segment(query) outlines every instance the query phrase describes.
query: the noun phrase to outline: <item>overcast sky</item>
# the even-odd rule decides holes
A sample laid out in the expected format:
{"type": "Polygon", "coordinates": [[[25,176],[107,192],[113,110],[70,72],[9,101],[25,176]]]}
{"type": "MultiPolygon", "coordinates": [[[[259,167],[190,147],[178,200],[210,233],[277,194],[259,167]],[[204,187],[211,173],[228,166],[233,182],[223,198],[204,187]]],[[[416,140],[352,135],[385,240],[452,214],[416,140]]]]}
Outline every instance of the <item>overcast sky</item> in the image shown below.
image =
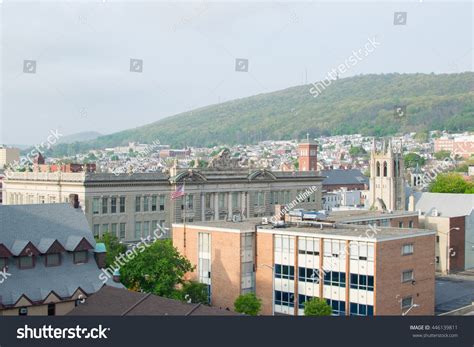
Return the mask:
{"type": "Polygon", "coordinates": [[[255,3],[251,2],[213,3],[206,2],[172,3],[163,2],[119,3],[113,1],[20,3],[4,0],[1,6],[2,46],[0,144],[35,144],[45,141],[51,129],[57,129],[65,135],[86,131],[96,131],[106,134],[150,123],[167,116],[211,104],[272,91],[319,80],[349,57],[353,50],[363,48],[369,38],[375,38],[381,45],[339,77],[371,73],[432,73],[473,71],[473,14],[472,3],[423,1],[389,2],[309,2],[255,3]],[[235,58],[249,59],[248,72],[235,72],[235,58]],[[130,58],[143,60],[143,72],[130,72],[130,58]],[[394,25],[394,14],[407,11],[407,25],[394,25]],[[23,73],[24,60],[36,60],[36,73],[23,73]]]}

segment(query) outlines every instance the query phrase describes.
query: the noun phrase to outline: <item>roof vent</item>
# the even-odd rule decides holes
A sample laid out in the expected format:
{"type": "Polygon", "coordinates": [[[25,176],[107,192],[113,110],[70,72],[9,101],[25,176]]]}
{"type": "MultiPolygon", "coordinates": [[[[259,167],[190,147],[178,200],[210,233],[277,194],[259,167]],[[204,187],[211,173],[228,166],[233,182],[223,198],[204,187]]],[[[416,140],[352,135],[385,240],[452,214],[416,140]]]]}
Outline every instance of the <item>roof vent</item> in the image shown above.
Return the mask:
{"type": "Polygon", "coordinates": [[[241,222],[242,220],[241,216],[239,215],[233,215],[232,217],[232,221],[235,223],[241,222]]]}

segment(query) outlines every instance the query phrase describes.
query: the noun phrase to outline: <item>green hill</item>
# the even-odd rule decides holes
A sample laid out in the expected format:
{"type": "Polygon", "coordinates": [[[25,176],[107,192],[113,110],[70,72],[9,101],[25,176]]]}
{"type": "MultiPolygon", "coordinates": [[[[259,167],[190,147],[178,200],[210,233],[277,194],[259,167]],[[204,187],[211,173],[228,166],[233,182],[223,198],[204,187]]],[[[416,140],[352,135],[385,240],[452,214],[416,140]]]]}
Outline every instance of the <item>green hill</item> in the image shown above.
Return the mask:
{"type": "Polygon", "coordinates": [[[150,143],[156,140],[178,147],[186,146],[208,146],[222,144],[249,143],[267,139],[288,139],[303,138],[308,131],[313,136],[361,133],[365,135],[381,136],[404,132],[435,130],[462,131],[474,131],[474,72],[466,72],[457,74],[396,74],[364,75],[341,79],[334,81],[316,98],[308,92],[313,85],[304,85],[209,106],[172,116],[144,126],[100,137],[91,141],[71,144],[60,144],[55,149],[55,155],[69,154],[92,148],[101,148],[125,144],[131,141],[150,143]],[[394,115],[395,105],[407,105],[406,117],[399,118],[394,115]]]}

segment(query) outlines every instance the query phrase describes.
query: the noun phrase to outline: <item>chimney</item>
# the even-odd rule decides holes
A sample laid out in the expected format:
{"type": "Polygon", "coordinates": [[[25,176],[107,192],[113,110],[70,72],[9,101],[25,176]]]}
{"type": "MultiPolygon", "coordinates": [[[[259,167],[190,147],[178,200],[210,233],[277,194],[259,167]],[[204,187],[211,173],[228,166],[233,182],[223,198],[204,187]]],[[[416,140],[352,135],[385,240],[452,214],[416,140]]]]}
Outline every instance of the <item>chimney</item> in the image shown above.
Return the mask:
{"type": "Polygon", "coordinates": [[[408,210],[414,212],[415,210],[415,199],[413,193],[409,196],[408,210]]]}
{"type": "Polygon", "coordinates": [[[69,197],[69,201],[71,205],[72,206],[77,209],[78,208],[80,207],[79,199],[78,194],[70,194],[69,197]]]}
{"type": "Polygon", "coordinates": [[[97,265],[100,269],[102,269],[106,268],[106,247],[104,243],[96,243],[96,245],[94,251],[94,257],[96,261],[97,265]]]}
{"type": "Polygon", "coordinates": [[[113,274],[113,278],[112,278],[114,282],[119,283],[120,283],[120,271],[117,267],[117,270],[116,268],[113,274]]]}

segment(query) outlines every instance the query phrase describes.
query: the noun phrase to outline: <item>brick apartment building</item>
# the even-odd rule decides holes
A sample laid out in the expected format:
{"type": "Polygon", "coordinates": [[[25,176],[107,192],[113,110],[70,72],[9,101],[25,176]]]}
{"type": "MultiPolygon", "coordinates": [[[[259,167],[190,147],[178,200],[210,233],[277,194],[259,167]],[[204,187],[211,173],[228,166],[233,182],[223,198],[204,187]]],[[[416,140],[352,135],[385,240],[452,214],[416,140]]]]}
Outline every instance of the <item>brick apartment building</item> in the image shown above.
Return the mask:
{"type": "Polygon", "coordinates": [[[262,314],[267,315],[275,314],[302,315],[305,301],[313,297],[322,297],[331,305],[334,315],[434,315],[434,283],[435,279],[434,260],[435,233],[428,230],[389,227],[373,228],[357,225],[302,221],[277,228],[269,224],[263,225],[254,219],[239,223],[225,222],[203,222],[188,224],[173,224],[173,245],[196,266],[196,271],[187,276],[208,285],[211,305],[231,309],[235,300],[241,294],[253,292],[263,301],[262,314]]]}

